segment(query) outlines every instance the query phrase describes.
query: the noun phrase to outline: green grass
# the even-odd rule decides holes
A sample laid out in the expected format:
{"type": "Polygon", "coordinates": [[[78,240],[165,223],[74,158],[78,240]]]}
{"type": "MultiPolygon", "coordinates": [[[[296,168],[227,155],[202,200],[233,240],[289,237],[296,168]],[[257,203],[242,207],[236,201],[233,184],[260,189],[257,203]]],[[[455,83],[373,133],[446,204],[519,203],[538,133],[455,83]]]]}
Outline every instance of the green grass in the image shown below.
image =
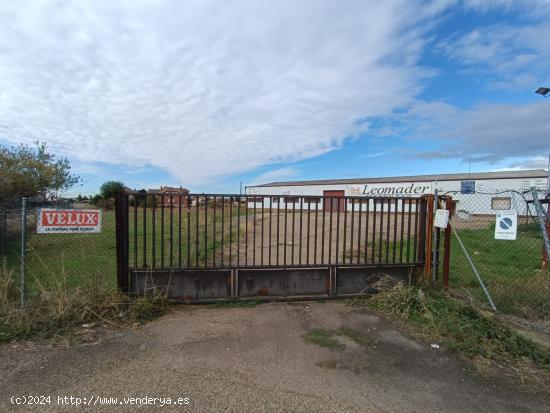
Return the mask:
{"type": "Polygon", "coordinates": [[[181,266],[201,266],[213,264],[215,253],[217,263],[221,260],[222,248],[227,247],[231,238],[232,245],[236,245],[237,238],[244,239],[245,211],[233,207],[231,213],[231,228],[229,220],[230,216],[229,205],[224,206],[224,223],[222,227],[222,218],[221,207],[217,206],[216,214],[211,206],[206,215],[203,208],[193,208],[189,213],[183,208],[180,222],[178,209],[174,208],[172,215],[172,228],[170,228],[170,212],[168,208],[164,208],[164,218],[160,208],[156,209],[153,223],[153,210],[149,208],[144,216],[143,209],[130,207],[129,225],[129,257],[131,266],[142,267],[145,259],[148,268],[154,262],[156,266],[169,265],[179,266],[181,260],[181,266]],[[177,249],[181,238],[181,251],[177,249]],[[240,228],[237,227],[240,215],[240,228]],[[144,240],[144,231],[147,236],[144,240]],[[172,243],[169,242],[172,234],[172,243]]]}
{"type": "Polygon", "coordinates": [[[319,346],[335,350],[344,348],[344,346],[335,339],[333,338],[335,331],[318,328],[314,328],[307,332],[303,337],[306,342],[311,344],[315,344],[319,346]]]}
{"type": "MultiPolygon", "coordinates": [[[[494,223],[491,227],[482,229],[463,229],[459,231],[459,235],[481,273],[485,273],[489,277],[496,275],[502,278],[514,279],[520,277],[527,277],[535,275],[540,270],[541,262],[541,255],[543,244],[542,238],[536,224],[524,225],[519,225],[516,241],[500,240],[494,240],[494,223]]],[[[459,245],[457,239],[453,237],[451,248],[451,265],[453,272],[462,275],[456,281],[461,285],[471,286],[475,284],[475,279],[459,245]],[[466,274],[472,275],[468,278],[466,274]]]]}
{"type": "MultiPolygon", "coordinates": [[[[114,210],[104,210],[102,216],[102,228],[100,234],[37,234],[34,216],[29,216],[29,225],[27,233],[27,287],[29,296],[50,288],[48,282],[51,274],[64,273],[67,287],[72,288],[82,287],[91,283],[98,284],[112,291],[116,290],[116,248],[115,215],[114,210]]],[[[225,225],[221,227],[221,212],[218,207],[216,214],[209,210],[206,229],[204,210],[197,215],[195,208],[190,214],[190,224],[189,228],[192,264],[196,266],[195,255],[198,251],[198,265],[203,267],[206,256],[208,264],[212,264],[214,251],[219,264],[222,249],[229,244],[230,239],[228,217],[230,209],[226,206],[224,213],[225,225]],[[224,234],[223,243],[221,238],[222,230],[224,234]],[[216,231],[216,236],[211,235],[216,231]],[[216,223],[214,227],[214,216],[216,223]]],[[[170,266],[170,217],[169,210],[165,209],[163,226],[161,219],[162,215],[159,208],[155,214],[155,224],[153,225],[152,210],[148,209],[145,221],[146,245],[146,262],[149,269],[154,260],[157,267],[164,261],[164,266],[170,266]]],[[[134,217],[134,208],[130,206],[129,225],[129,256],[130,266],[142,267],[144,252],[144,214],[141,208],[134,217]],[[137,231],[133,232],[135,222],[137,231]]],[[[18,278],[20,265],[20,241],[18,236],[7,241],[6,265],[18,278]]],[[[172,265],[179,266],[178,242],[179,238],[178,212],[177,208],[173,212],[173,221],[172,265]]],[[[182,265],[187,265],[187,213],[182,211],[181,231],[182,255],[182,265]]],[[[243,238],[244,213],[241,209],[241,229],[237,228],[237,210],[233,207],[233,225],[231,237],[235,246],[239,230],[243,238]]]]}
{"type": "MultiPolygon", "coordinates": [[[[550,317],[550,274],[546,271],[541,271],[541,258],[543,243],[538,226],[534,224],[523,224],[518,226],[517,240],[513,241],[494,239],[494,224],[490,227],[479,229],[459,229],[459,235],[492,296],[498,311],[532,319],[542,319],[550,317]]],[[[457,240],[453,234],[451,249],[451,267],[450,282],[451,288],[464,288],[475,298],[481,302],[487,301],[479,284],[457,240]]]]}
{"type": "Polygon", "coordinates": [[[211,307],[216,308],[254,308],[263,303],[259,300],[238,300],[236,301],[222,301],[212,304],[211,307]]]}
{"type": "MultiPolygon", "coordinates": [[[[27,288],[30,295],[39,291],[47,289],[51,274],[64,273],[67,287],[71,288],[82,287],[91,283],[99,283],[103,287],[114,290],[116,286],[116,253],[114,211],[104,211],[103,215],[102,230],[101,234],[37,234],[35,225],[32,218],[27,233],[27,288]]],[[[20,265],[20,239],[13,239],[8,242],[7,248],[7,265],[18,277],[20,265]]]]}
{"type": "Polygon", "coordinates": [[[349,338],[356,343],[362,345],[367,345],[371,342],[370,341],[366,335],[355,329],[347,327],[341,327],[338,331],[339,334],[345,336],[349,338]]]}
{"type": "Polygon", "coordinates": [[[308,343],[313,344],[333,350],[343,350],[345,346],[334,337],[340,336],[344,336],[350,339],[356,343],[365,346],[369,344],[370,340],[364,334],[357,330],[349,327],[342,327],[337,330],[332,330],[317,328],[312,329],[303,336],[304,340],[308,343]]]}
{"type": "Polygon", "coordinates": [[[419,329],[427,336],[448,348],[469,357],[481,356],[485,358],[500,361],[513,361],[517,362],[527,359],[535,365],[550,372],[550,352],[507,328],[494,319],[484,316],[473,308],[457,302],[439,291],[417,287],[408,287],[400,283],[391,289],[376,295],[364,301],[367,306],[376,310],[401,317],[419,329]]]}

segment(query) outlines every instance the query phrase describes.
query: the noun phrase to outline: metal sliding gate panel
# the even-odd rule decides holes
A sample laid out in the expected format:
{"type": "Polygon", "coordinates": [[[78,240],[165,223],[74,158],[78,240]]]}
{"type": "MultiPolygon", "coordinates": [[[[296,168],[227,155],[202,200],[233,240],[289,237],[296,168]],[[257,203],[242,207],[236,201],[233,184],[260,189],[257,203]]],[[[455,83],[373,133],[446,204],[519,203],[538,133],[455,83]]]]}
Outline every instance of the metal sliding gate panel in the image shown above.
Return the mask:
{"type": "Polygon", "coordinates": [[[337,292],[358,293],[365,288],[364,275],[385,268],[393,268],[396,273],[410,274],[412,268],[424,266],[425,259],[427,198],[285,195],[172,194],[132,193],[120,195],[116,202],[117,231],[118,285],[121,290],[136,293],[143,292],[147,280],[170,287],[172,296],[191,300],[248,296],[332,294],[337,292]],[[344,274],[351,274],[347,284],[342,284],[344,274]]]}

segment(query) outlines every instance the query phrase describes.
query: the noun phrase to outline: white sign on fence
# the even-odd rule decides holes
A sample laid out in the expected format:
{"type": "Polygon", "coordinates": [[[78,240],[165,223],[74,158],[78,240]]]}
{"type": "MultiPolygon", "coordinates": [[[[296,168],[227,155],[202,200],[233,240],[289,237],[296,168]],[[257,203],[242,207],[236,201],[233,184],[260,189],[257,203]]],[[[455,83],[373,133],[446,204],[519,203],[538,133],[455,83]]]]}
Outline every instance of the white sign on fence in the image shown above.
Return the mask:
{"type": "Polygon", "coordinates": [[[434,222],[434,226],[440,228],[447,228],[449,219],[449,210],[439,209],[437,209],[435,215],[434,222]]]}
{"type": "Polygon", "coordinates": [[[499,211],[496,215],[495,235],[495,239],[504,240],[515,240],[517,231],[517,211],[499,211]]]}
{"type": "Polygon", "coordinates": [[[64,209],[42,208],[38,210],[37,225],[37,233],[101,233],[101,221],[102,215],[100,209],[64,209]]]}

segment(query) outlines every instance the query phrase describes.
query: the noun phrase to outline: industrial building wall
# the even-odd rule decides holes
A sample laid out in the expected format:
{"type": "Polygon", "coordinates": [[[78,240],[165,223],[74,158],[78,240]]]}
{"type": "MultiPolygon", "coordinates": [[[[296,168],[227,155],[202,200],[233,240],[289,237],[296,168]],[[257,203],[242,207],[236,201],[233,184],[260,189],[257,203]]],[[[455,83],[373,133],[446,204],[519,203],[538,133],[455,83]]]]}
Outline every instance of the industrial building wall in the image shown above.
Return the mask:
{"type": "MultiPolygon", "coordinates": [[[[460,209],[461,200],[468,201],[461,204],[479,205],[468,213],[478,214],[496,213],[497,210],[506,209],[508,205],[522,215],[528,214],[527,207],[521,196],[510,196],[513,191],[521,193],[533,186],[543,190],[546,186],[546,178],[535,177],[531,178],[516,178],[475,180],[475,192],[471,194],[465,194],[461,193],[462,180],[451,181],[383,182],[356,184],[315,185],[259,186],[246,187],[246,195],[275,195],[271,208],[283,208],[285,204],[282,198],[295,195],[308,196],[323,196],[324,191],[344,190],[345,196],[371,196],[384,198],[409,196],[416,197],[424,195],[433,194],[436,188],[440,194],[450,193],[460,209]],[[277,195],[281,196],[281,200],[277,199],[277,195]],[[471,202],[473,196],[476,202],[471,202]],[[521,201],[522,205],[517,204],[521,201]]],[[[250,199],[249,207],[266,208],[270,207],[267,197],[261,202],[254,203],[255,199],[250,199]]],[[[353,203],[347,202],[347,210],[351,210],[353,203]]],[[[323,207],[322,200],[319,201],[319,210],[323,207]]],[[[300,208],[299,200],[293,207],[300,208]]],[[[530,200],[530,194],[525,194],[526,198],[530,200]]],[[[307,203],[302,203],[303,207],[307,208],[307,203]]],[[[286,204],[288,209],[293,204],[286,204]]]]}

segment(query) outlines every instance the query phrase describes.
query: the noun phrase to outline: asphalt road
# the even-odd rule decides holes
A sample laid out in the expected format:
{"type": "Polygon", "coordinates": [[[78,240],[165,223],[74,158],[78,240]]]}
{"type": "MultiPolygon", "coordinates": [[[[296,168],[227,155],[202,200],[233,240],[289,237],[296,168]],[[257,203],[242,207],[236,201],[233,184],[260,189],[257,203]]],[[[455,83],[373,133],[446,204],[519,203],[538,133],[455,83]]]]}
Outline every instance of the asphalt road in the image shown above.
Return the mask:
{"type": "Polygon", "coordinates": [[[469,365],[444,349],[432,349],[428,343],[412,339],[374,314],[342,302],[267,303],[250,309],[224,309],[198,306],[176,309],[160,319],[138,328],[121,331],[98,331],[94,328],[82,329],[87,342],[77,344],[13,343],[0,346],[0,412],[40,411],[143,412],[219,412],[438,412],[537,412],[550,411],[549,403],[538,396],[527,394],[510,385],[492,383],[469,371],[469,365]],[[305,342],[303,336],[313,328],[337,329],[346,326],[362,333],[365,342],[360,344],[344,336],[338,336],[339,349],[333,350],[305,342]],[[34,405],[12,405],[10,397],[51,396],[50,402],[34,405]],[[145,397],[158,398],[157,405],[126,405],[131,397],[140,398],[143,404],[145,397]],[[184,404],[160,406],[161,400],[169,397],[184,404]],[[98,405],[104,398],[117,398],[115,405],[98,405]],[[70,405],[70,399],[59,400],[58,396],[74,397],[73,402],[80,400],[81,406],[70,405]]]}

